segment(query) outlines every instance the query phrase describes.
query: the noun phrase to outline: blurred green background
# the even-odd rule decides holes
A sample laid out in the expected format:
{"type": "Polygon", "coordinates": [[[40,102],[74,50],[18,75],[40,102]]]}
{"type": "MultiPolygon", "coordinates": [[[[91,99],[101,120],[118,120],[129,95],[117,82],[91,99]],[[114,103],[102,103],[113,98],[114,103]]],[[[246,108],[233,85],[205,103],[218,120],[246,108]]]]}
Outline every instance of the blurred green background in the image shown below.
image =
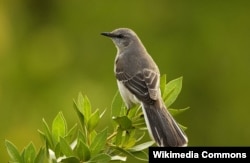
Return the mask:
{"type": "MultiPolygon", "coordinates": [[[[116,50],[111,41],[101,36],[99,32],[110,31],[119,27],[128,27],[135,30],[163,73],[167,74],[168,80],[183,76],[183,88],[181,94],[173,107],[178,108],[191,107],[188,111],[176,117],[179,122],[188,127],[189,146],[250,146],[250,98],[250,1],[229,1],[215,0],[205,1],[193,0],[189,1],[183,0],[134,1],[60,0],[2,0],[0,4],[0,107],[1,111],[0,118],[0,162],[5,162],[9,159],[4,144],[5,139],[12,141],[20,150],[31,141],[38,147],[42,144],[37,129],[42,128],[42,118],[46,119],[49,124],[59,111],[63,112],[70,125],[76,122],[77,117],[73,109],[73,101],[80,91],[87,95],[92,103],[93,108],[109,109],[113,97],[117,89],[116,83],[113,72],[113,66],[116,50]]],[[[111,119],[107,116],[104,122],[109,123],[111,119]]]]}

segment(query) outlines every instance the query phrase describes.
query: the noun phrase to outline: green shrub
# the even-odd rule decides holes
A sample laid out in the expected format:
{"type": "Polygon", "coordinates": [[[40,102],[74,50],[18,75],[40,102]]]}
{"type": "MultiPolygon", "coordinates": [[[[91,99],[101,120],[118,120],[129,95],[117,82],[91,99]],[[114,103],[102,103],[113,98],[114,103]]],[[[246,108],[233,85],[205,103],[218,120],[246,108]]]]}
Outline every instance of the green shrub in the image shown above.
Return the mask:
{"type": "MultiPolygon", "coordinates": [[[[27,163],[42,163],[46,162],[55,163],[60,162],[69,163],[92,162],[101,162],[101,163],[113,161],[126,161],[128,156],[133,157],[139,160],[146,161],[148,160],[147,148],[155,144],[153,140],[143,141],[146,134],[148,133],[140,106],[136,106],[128,110],[126,109],[118,92],[117,92],[112,102],[111,109],[111,121],[113,128],[105,128],[102,130],[96,130],[97,125],[101,122],[103,116],[106,112],[102,112],[98,109],[92,111],[91,104],[88,98],[80,93],[76,101],[74,99],[74,109],[78,116],[80,123],[76,123],[73,127],[69,128],[62,112],[59,112],[53,121],[50,128],[48,124],[43,118],[43,129],[38,131],[44,142],[44,146],[37,151],[32,142],[24,148],[22,152],[20,153],[14,144],[7,140],[5,142],[6,148],[11,160],[10,162],[27,163]]],[[[171,109],[170,107],[177,98],[182,88],[182,77],[176,79],[171,81],[166,84],[166,75],[161,76],[161,82],[160,86],[162,94],[163,100],[173,116],[184,111],[189,108],[179,109],[171,109]]]]}

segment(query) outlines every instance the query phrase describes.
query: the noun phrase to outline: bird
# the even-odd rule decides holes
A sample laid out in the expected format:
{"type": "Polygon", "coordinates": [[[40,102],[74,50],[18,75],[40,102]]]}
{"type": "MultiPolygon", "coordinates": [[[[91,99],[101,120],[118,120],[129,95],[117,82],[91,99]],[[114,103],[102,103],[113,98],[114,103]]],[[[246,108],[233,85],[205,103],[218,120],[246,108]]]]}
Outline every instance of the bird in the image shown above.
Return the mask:
{"type": "Polygon", "coordinates": [[[114,67],[114,71],[117,82],[118,88],[121,96],[128,110],[136,104],[140,104],[142,107],[143,113],[150,137],[155,141],[157,146],[162,147],[185,147],[188,143],[188,139],[186,135],[175,120],[168,110],[162,98],[160,88],[160,73],[159,69],[157,65],[153,59],[149,54],[140,39],[137,35],[132,29],[128,28],[119,28],[109,32],[102,32],[101,35],[111,38],[113,42],[117,49],[117,53],[115,59],[114,67]]]}

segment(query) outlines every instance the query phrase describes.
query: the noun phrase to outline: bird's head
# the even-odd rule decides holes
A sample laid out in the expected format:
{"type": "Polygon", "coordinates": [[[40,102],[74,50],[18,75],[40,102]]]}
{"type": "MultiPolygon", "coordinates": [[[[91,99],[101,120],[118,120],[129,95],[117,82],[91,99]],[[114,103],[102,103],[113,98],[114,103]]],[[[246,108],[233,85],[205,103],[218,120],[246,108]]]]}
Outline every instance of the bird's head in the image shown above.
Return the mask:
{"type": "Polygon", "coordinates": [[[100,34],[111,38],[114,43],[119,50],[123,50],[128,47],[136,43],[139,43],[140,41],[135,32],[132,30],[128,28],[120,28],[116,29],[111,32],[103,32],[100,34]]]}

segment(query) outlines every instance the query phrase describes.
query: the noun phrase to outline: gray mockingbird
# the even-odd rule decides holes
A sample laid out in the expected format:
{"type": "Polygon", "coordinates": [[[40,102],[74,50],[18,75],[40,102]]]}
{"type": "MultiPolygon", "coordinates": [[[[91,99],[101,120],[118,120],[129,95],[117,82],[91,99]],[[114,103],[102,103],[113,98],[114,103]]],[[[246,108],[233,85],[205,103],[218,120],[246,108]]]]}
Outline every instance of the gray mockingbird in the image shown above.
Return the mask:
{"type": "Polygon", "coordinates": [[[117,80],[119,90],[122,97],[128,109],[132,107],[135,104],[141,104],[142,106],[146,124],[149,130],[149,133],[156,142],[158,146],[168,147],[172,147],[187,146],[188,139],[185,134],[171,115],[167,109],[163,101],[161,96],[160,85],[160,73],[158,67],[153,60],[138,37],[135,32],[130,29],[126,28],[120,28],[110,32],[104,32],[100,34],[111,38],[117,49],[117,55],[115,61],[115,67],[114,69],[117,80]]]}

